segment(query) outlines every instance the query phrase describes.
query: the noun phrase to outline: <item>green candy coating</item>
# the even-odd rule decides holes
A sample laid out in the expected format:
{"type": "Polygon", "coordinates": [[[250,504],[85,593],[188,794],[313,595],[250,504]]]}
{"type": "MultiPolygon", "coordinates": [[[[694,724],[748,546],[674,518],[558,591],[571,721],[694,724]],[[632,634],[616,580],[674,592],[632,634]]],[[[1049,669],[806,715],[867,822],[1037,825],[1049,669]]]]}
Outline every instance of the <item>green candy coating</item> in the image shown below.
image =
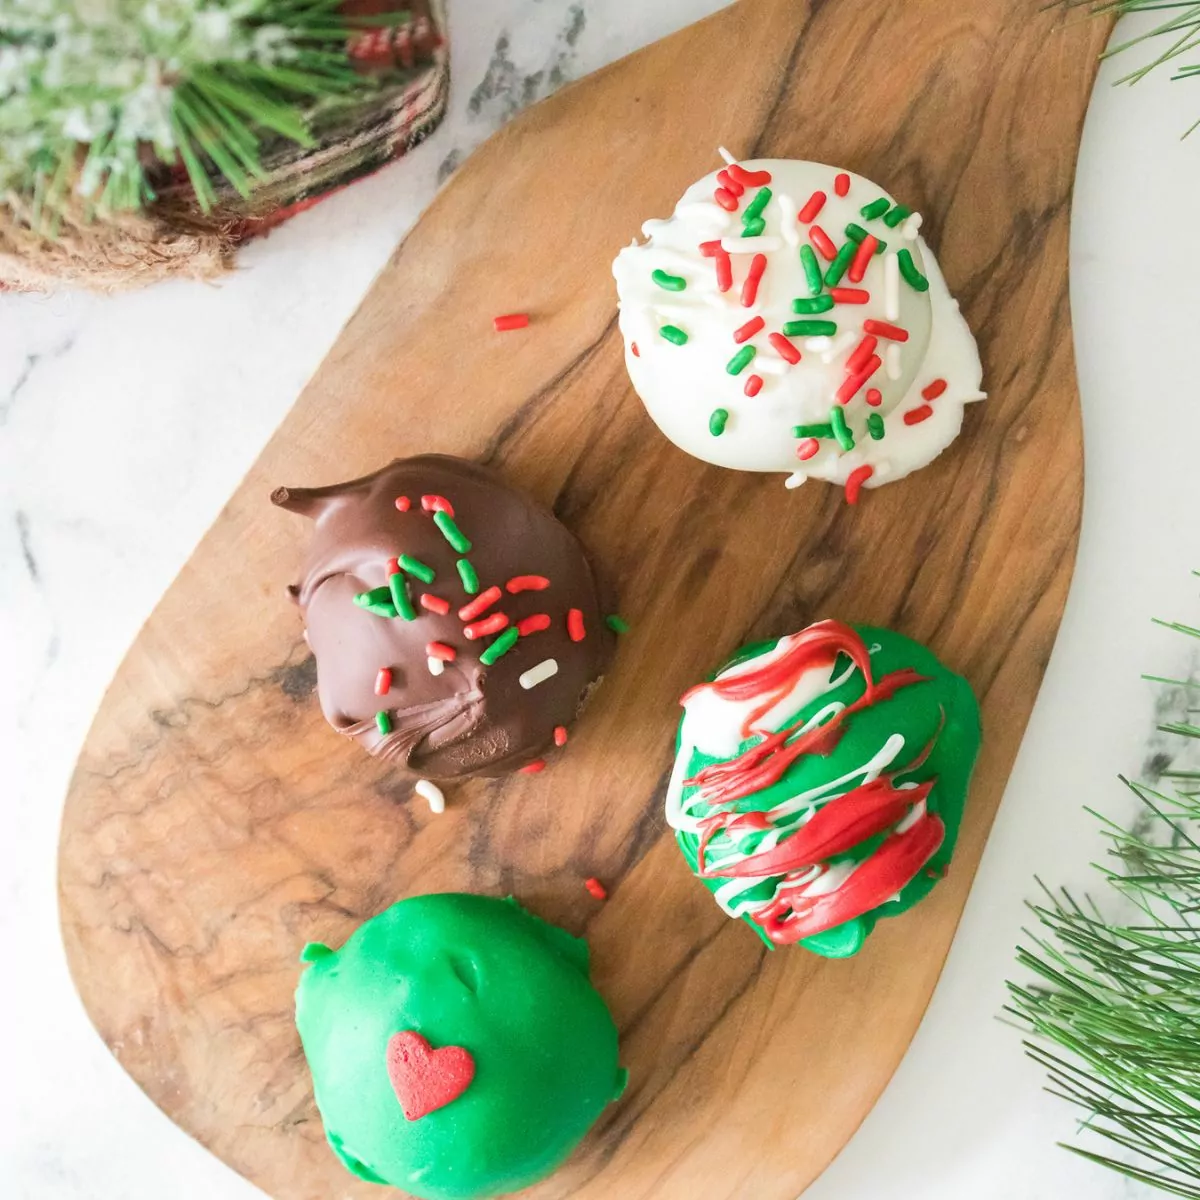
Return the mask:
{"type": "MultiPolygon", "coordinates": [[[[899,915],[928,895],[949,865],[954,850],[970,779],[981,740],[978,704],[968,683],[943,665],[930,650],[900,634],[876,627],[853,625],[854,629],[873,653],[870,658],[874,679],[908,667],[929,678],[899,690],[850,716],[844,734],[828,754],[805,754],[792,763],[775,784],[737,800],[733,807],[738,812],[768,811],[791,797],[846,776],[877,753],[891,735],[902,734],[905,746],[898,762],[910,762],[937,734],[937,740],[927,760],[913,771],[903,773],[904,782],[918,783],[937,777],[926,807],[945,823],[945,839],[926,865],[890,900],[861,915],[796,943],[824,957],[846,957],[857,953],[879,919],[899,915]]],[[[864,694],[864,677],[855,669],[846,681],[808,703],[794,715],[803,723],[834,700],[848,705],[864,694]]],[[[885,835],[879,833],[830,862],[862,861],[877,849],[885,835]]],[[[692,872],[698,868],[698,837],[676,829],[676,840],[692,872]]],[[[745,647],[713,674],[772,650],[779,638],[745,647]]],[[[684,767],[685,779],[721,760],[694,749],[684,767]]],[[[744,893],[764,903],[769,900],[782,876],[775,876],[744,893]]],[[[743,853],[753,853],[764,835],[750,832],[738,844],[743,853]]],[[[747,916],[742,917],[770,948],[775,948],[759,924],[747,916]]],[[[701,882],[714,894],[728,879],[705,877],[701,882]]],[[[679,753],[688,716],[680,724],[676,747],[679,753]]],[[[759,740],[756,736],[741,743],[739,754],[759,740]]],[[[849,662],[840,657],[834,675],[849,662]]],[[[684,800],[696,790],[685,785],[684,800]]]]}
{"type": "Polygon", "coordinates": [[[604,1001],[589,982],[587,943],[529,914],[514,901],[463,894],[433,894],[403,900],[360,926],[337,952],[313,942],[302,953],[306,966],[296,993],[296,1019],[329,1143],[343,1164],[362,1180],[392,1185],[425,1200],[471,1200],[523,1189],[550,1174],[566,1159],[601,1113],[624,1089],[627,1074],[618,1066],[617,1031],[604,1001]],[[434,1047],[461,1046],[474,1058],[475,1077],[457,1098],[414,1121],[406,1120],[389,1077],[386,1054],[393,1033],[416,1030],[434,1047]]]}

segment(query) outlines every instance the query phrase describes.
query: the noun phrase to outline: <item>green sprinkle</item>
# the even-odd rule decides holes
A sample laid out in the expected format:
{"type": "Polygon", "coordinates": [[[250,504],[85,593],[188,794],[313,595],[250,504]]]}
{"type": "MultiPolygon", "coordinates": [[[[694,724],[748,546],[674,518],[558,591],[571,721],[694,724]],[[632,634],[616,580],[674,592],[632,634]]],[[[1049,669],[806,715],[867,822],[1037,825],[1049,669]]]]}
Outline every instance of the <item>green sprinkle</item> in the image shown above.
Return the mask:
{"type": "Polygon", "coordinates": [[[759,219],[764,209],[771,198],[772,190],[765,186],[760,188],[756,195],[747,205],[743,211],[742,218],[744,224],[750,221],[759,219]]]}
{"type": "Polygon", "coordinates": [[[885,225],[891,228],[895,228],[898,224],[911,214],[912,210],[904,205],[897,204],[882,218],[885,225]]]}
{"type": "Polygon", "coordinates": [[[857,250],[857,243],[848,238],[838,251],[836,256],[827,269],[824,277],[826,285],[830,287],[836,286],[842,278],[857,250]]]}
{"type": "Polygon", "coordinates": [[[378,711],[375,718],[377,727],[381,735],[388,735],[392,730],[392,726],[389,714],[385,711],[378,711]]]}
{"type": "Polygon", "coordinates": [[[834,434],[832,424],[805,424],[792,427],[793,437],[802,438],[831,438],[834,434]]]}
{"type": "Polygon", "coordinates": [[[461,558],[456,561],[456,566],[463,586],[468,595],[475,595],[479,590],[479,582],[477,574],[473,566],[467,558],[461,558]]]}
{"type": "Polygon", "coordinates": [[[872,439],[877,440],[882,440],[885,435],[885,431],[883,417],[878,413],[869,413],[867,420],[867,429],[872,439]]]}
{"type": "Polygon", "coordinates": [[[709,431],[712,436],[720,436],[725,429],[729,414],[727,410],[722,408],[717,408],[712,412],[709,422],[709,431]]]}
{"type": "Polygon", "coordinates": [[[834,405],[830,413],[830,420],[834,436],[843,450],[848,451],[854,448],[855,442],[852,434],[847,425],[842,407],[838,405],[834,405]]]}
{"type": "Polygon", "coordinates": [[[434,522],[452,548],[460,554],[466,554],[472,549],[472,542],[460,531],[452,517],[444,511],[438,510],[433,515],[434,522]]]}
{"type": "Polygon", "coordinates": [[[889,209],[890,205],[890,201],[884,197],[879,198],[862,207],[860,210],[861,215],[866,219],[874,219],[879,217],[889,209]]]}
{"type": "Polygon", "coordinates": [[[808,298],[795,298],[792,303],[793,311],[798,314],[815,314],[831,310],[834,306],[834,301],[832,296],[828,294],[822,294],[808,298]]]}
{"type": "Polygon", "coordinates": [[[727,363],[726,369],[728,374],[736,376],[752,361],[756,353],[756,348],[752,345],[744,345],[727,363]]]}
{"type": "Polygon", "coordinates": [[[675,292],[686,290],[686,281],[683,277],[670,274],[660,269],[655,269],[651,276],[653,282],[662,289],[675,292]]]}
{"type": "Polygon", "coordinates": [[[813,248],[807,244],[803,244],[799,250],[801,264],[810,290],[814,296],[821,292],[823,284],[821,271],[813,248]]]}
{"type": "Polygon", "coordinates": [[[899,268],[901,275],[912,288],[919,292],[925,292],[929,286],[928,279],[920,273],[913,260],[911,254],[907,248],[902,248],[897,255],[899,268]]]}
{"type": "Polygon", "coordinates": [[[619,635],[627,633],[630,628],[629,624],[621,617],[617,614],[611,614],[605,617],[605,624],[615,633],[619,635]]]}
{"type": "Polygon", "coordinates": [[[406,554],[401,554],[397,561],[402,570],[426,584],[432,583],[435,578],[435,570],[417,559],[406,554]]]}
{"type": "Polygon", "coordinates": [[[397,615],[407,621],[415,620],[417,613],[407,593],[407,583],[404,575],[398,572],[389,577],[390,596],[397,615]]]}
{"type": "Polygon", "coordinates": [[[831,336],[837,333],[837,323],[827,320],[798,320],[785,323],[782,330],[786,336],[831,336]]]}
{"type": "Polygon", "coordinates": [[[687,343],[688,339],[688,334],[677,326],[667,324],[661,327],[659,331],[662,337],[676,345],[683,345],[687,343]]]}
{"type": "Polygon", "coordinates": [[[761,218],[753,218],[744,220],[741,237],[754,237],[762,235],[765,229],[765,220],[761,218]]]}
{"type": "MultiPolygon", "coordinates": [[[[850,223],[845,228],[845,234],[856,243],[860,243],[867,235],[867,231],[860,226],[854,223],[850,223]]],[[[885,250],[887,245],[886,241],[879,240],[874,252],[877,256],[885,250]]]]}
{"type": "Polygon", "coordinates": [[[480,662],[487,666],[493,665],[495,661],[510,650],[518,642],[519,634],[516,626],[510,626],[501,633],[480,655],[480,662]]]}
{"type": "Polygon", "coordinates": [[[379,615],[396,616],[392,605],[390,587],[381,587],[357,594],[353,598],[354,604],[369,611],[375,612],[379,615]],[[381,608],[392,610],[386,614],[377,612],[381,608]]]}

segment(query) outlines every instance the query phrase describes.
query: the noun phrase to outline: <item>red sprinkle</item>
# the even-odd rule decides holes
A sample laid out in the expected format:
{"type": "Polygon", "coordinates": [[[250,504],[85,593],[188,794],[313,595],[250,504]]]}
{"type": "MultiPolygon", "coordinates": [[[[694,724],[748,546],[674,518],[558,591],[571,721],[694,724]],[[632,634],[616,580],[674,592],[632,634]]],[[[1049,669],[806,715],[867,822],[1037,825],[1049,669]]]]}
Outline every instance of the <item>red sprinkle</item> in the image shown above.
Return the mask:
{"type": "Polygon", "coordinates": [[[869,388],[866,392],[865,397],[866,403],[874,407],[878,407],[882,401],[882,394],[877,388],[869,388]]]}
{"type": "Polygon", "coordinates": [[[736,330],[733,336],[736,343],[740,343],[744,342],[757,333],[765,326],[765,322],[762,316],[755,316],[736,330]]]}
{"type": "Polygon", "coordinates": [[[744,387],[744,394],[750,397],[757,396],[763,385],[763,378],[755,374],[751,374],[748,378],[744,387]]]}
{"type": "Polygon", "coordinates": [[[862,485],[875,473],[870,465],[863,465],[851,472],[845,483],[845,494],[847,503],[853,505],[857,503],[862,485]]]}
{"type": "Polygon", "coordinates": [[[524,313],[513,313],[496,316],[493,320],[494,329],[498,332],[510,331],[526,327],[529,323],[529,315],[524,313]]]}
{"type": "Polygon", "coordinates": [[[723,293],[729,291],[732,285],[732,267],[730,255],[722,249],[715,257],[716,274],[718,290],[723,293]]]}
{"type": "Polygon", "coordinates": [[[814,438],[807,438],[799,443],[796,450],[797,456],[801,461],[806,460],[817,454],[820,448],[818,440],[814,438]]]}
{"type": "Polygon", "coordinates": [[[505,586],[507,591],[512,594],[517,594],[521,592],[532,590],[543,590],[551,586],[548,578],[538,575],[519,575],[509,579],[505,586]]]}
{"type": "Polygon", "coordinates": [[[938,398],[946,391],[947,385],[946,380],[939,378],[933,381],[926,387],[922,391],[923,398],[930,401],[938,398]]]}
{"type": "Polygon", "coordinates": [[[501,611],[478,621],[474,622],[465,626],[463,632],[465,637],[472,640],[491,635],[507,627],[509,623],[509,617],[501,611]]]}
{"type": "Polygon", "coordinates": [[[492,586],[477,595],[468,603],[458,610],[458,618],[466,623],[473,620],[502,598],[501,589],[497,586],[492,586]]]}
{"type": "Polygon", "coordinates": [[[873,355],[878,344],[878,339],[868,333],[862,340],[848,358],[846,364],[847,371],[854,373],[860,370],[869,358],[873,355]]]}
{"type": "Polygon", "coordinates": [[[723,169],[717,174],[716,178],[719,185],[729,191],[736,197],[740,197],[743,193],[745,189],[741,184],[734,180],[727,170],[723,169]]]}
{"type": "Polygon", "coordinates": [[[556,746],[560,747],[566,744],[568,740],[568,732],[565,726],[560,725],[555,727],[554,732],[554,741],[556,746]]]}
{"type": "Polygon", "coordinates": [[[869,233],[859,245],[851,261],[848,271],[848,277],[851,283],[857,283],[861,282],[865,274],[867,266],[878,245],[878,238],[869,233]]]}
{"type": "Polygon", "coordinates": [[[878,355],[872,355],[858,372],[846,378],[835,394],[838,402],[845,405],[865,384],[870,377],[882,365],[882,361],[878,355]]]}
{"type": "Polygon", "coordinates": [[[376,695],[382,696],[387,694],[391,687],[392,677],[392,671],[388,668],[384,667],[379,670],[376,678],[374,690],[376,695]]]}
{"type": "Polygon", "coordinates": [[[456,659],[457,653],[453,647],[441,642],[434,641],[427,644],[426,649],[426,656],[435,658],[445,662],[452,662],[456,659]]]}
{"type": "Polygon", "coordinates": [[[387,560],[386,571],[388,578],[396,574],[400,573],[400,569],[397,558],[394,557],[387,560]]]}
{"type": "Polygon", "coordinates": [[[778,354],[788,362],[794,364],[801,361],[801,353],[791,341],[783,333],[774,332],[769,335],[768,341],[778,354]]]}
{"type": "Polygon", "coordinates": [[[450,611],[450,602],[431,593],[422,593],[419,598],[420,605],[430,611],[440,615],[444,615],[450,611]]]}
{"type": "Polygon", "coordinates": [[[549,628],[551,624],[551,619],[547,614],[539,613],[528,616],[519,621],[516,627],[520,636],[524,637],[549,628]]]}
{"type": "Polygon", "coordinates": [[[724,252],[720,239],[715,239],[700,243],[699,250],[702,256],[709,257],[715,257],[724,252]]]}
{"type": "Polygon", "coordinates": [[[600,881],[594,877],[590,877],[584,881],[584,886],[591,896],[599,900],[603,900],[607,898],[608,894],[606,889],[600,881]]]}
{"type": "Polygon", "coordinates": [[[866,319],[863,324],[864,332],[898,342],[906,342],[909,336],[908,331],[900,327],[890,323],[873,319],[866,319]]]}
{"type": "Polygon", "coordinates": [[[798,220],[803,223],[808,224],[815,220],[825,203],[827,198],[826,193],[818,190],[813,193],[798,214],[798,220]]]}
{"type": "Polygon", "coordinates": [[[926,403],[916,408],[908,411],[903,414],[903,420],[906,425],[914,425],[919,424],[933,415],[933,410],[931,406],[926,403]]]}
{"type": "Polygon", "coordinates": [[[727,165],[727,169],[731,177],[737,182],[745,187],[758,187],[771,183],[772,177],[767,170],[749,171],[737,163],[727,165]]]}
{"type": "Polygon", "coordinates": [[[820,254],[828,261],[832,261],[836,258],[837,252],[835,245],[820,226],[812,225],[809,229],[809,238],[820,254]]]}
{"type": "Polygon", "coordinates": [[[401,512],[408,512],[411,506],[411,502],[407,496],[399,496],[395,498],[395,507],[401,512]]]}
{"type": "Polygon", "coordinates": [[[570,640],[574,642],[579,642],[585,639],[584,617],[581,610],[573,608],[568,611],[567,618],[567,627],[570,640]]]}
{"type": "Polygon", "coordinates": [[[714,193],[714,199],[721,207],[731,212],[736,211],[738,204],[737,197],[727,189],[718,187],[714,193]]]}
{"type": "Polygon", "coordinates": [[[545,769],[546,764],[544,760],[539,759],[534,761],[519,769],[519,773],[528,774],[535,774],[540,772],[545,769]]]}
{"type": "Polygon", "coordinates": [[[835,176],[834,187],[835,192],[839,197],[843,197],[847,195],[850,188],[850,178],[848,174],[844,173],[840,173],[835,176]]]}
{"type": "Polygon", "coordinates": [[[751,307],[755,301],[759,284],[767,265],[767,257],[762,253],[754,255],[743,286],[741,296],[741,302],[744,307],[751,307]]]}
{"type": "Polygon", "coordinates": [[[640,353],[636,341],[631,344],[631,350],[634,357],[640,357],[640,353]]]}
{"type": "Polygon", "coordinates": [[[829,292],[835,303],[856,304],[867,304],[870,299],[870,293],[864,289],[841,287],[832,287],[829,292]]]}
{"type": "Polygon", "coordinates": [[[440,495],[434,494],[422,496],[421,503],[424,510],[429,512],[444,511],[452,520],[455,516],[455,512],[450,502],[440,495]]]}

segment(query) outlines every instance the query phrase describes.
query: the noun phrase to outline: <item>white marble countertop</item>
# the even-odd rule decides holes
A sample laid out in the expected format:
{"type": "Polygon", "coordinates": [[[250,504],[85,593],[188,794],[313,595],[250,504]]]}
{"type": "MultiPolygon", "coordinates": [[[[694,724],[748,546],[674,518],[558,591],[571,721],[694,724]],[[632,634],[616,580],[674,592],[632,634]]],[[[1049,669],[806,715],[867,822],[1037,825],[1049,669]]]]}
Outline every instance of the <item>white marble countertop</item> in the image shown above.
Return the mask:
{"type": "MultiPolygon", "coordinates": [[[[261,1195],[171,1125],[121,1071],[87,1023],[68,978],[57,931],[54,872],[59,811],[72,763],[103,690],[133,635],[285,413],[392,249],[457,161],[526,102],[723,5],[723,0],[666,0],[632,7],[617,0],[452,2],[453,93],[445,125],[412,156],[307,212],[241,255],[239,271],[220,285],[172,284],[116,298],[0,296],[0,741],[6,838],[0,843],[0,937],[9,963],[0,997],[0,1026],[7,1034],[0,1099],[0,1194],[7,1200],[244,1200],[261,1195]]],[[[1178,135],[1200,111],[1195,91],[1153,77],[1130,92],[1105,86],[1117,73],[1106,66],[1088,117],[1072,227],[1072,294],[1086,433],[1086,496],[1083,535],[1070,604],[1037,707],[941,984],[908,1056],[869,1120],[806,1200],[1101,1200],[1150,1195],[1054,1147],[1074,1133],[1075,1114],[1042,1092],[1040,1073],[1021,1057],[1016,1032],[996,1021],[1035,872],[1051,882],[1084,883],[1101,846],[1084,802],[1123,816],[1132,810],[1115,775],[1135,772],[1165,744],[1154,736],[1155,693],[1139,674],[1195,671],[1195,644],[1150,626],[1152,614],[1198,622],[1195,472],[1200,423],[1190,352],[1194,348],[1200,227],[1190,216],[1200,187],[1200,137],[1181,144],[1178,135]]]]}

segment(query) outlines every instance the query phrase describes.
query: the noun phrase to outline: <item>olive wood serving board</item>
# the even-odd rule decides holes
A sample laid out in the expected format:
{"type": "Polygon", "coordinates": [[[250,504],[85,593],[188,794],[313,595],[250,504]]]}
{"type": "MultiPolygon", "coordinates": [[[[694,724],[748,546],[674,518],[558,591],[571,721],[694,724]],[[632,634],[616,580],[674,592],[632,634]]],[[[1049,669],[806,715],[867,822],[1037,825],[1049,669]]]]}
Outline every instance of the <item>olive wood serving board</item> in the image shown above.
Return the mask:
{"type": "Polygon", "coordinates": [[[527,111],[471,156],[394,254],[296,405],[140,633],[104,699],[71,782],[60,843],[61,916],[71,970],[89,1014],[120,1063],[170,1118],[277,1200],[384,1196],[345,1173],[326,1146],[291,1015],[300,948],[311,939],[338,945],[358,922],[410,893],[458,889],[515,895],[535,912],[589,938],[596,982],[613,1007],[632,1083],[567,1166],[530,1194],[540,1197],[790,1200],[821,1172],[867,1114],[908,1046],[942,967],[1055,638],[1073,566],[1081,507],[1082,449],[1067,292],[1068,215],[1077,145],[1105,24],[1056,22],[1020,0],[745,0],[580,82],[527,111]],[[846,505],[839,487],[719,470],[683,455],[655,431],[626,380],[609,263],[649,216],[666,216],[685,187],[716,164],[718,143],[741,155],[810,158],[859,171],[924,213],[924,231],[981,344],[989,400],[968,408],[963,436],[930,467],[846,505]],[[296,612],[283,596],[301,561],[309,524],[268,504],[273,486],[325,484],[369,472],[391,457],[433,450],[484,460],[546,503],[585,540],[632,626],[602,689],[546,772],[453,786],[448,811],[435,817],[401,777],[325,726],[296,612]],[[893,627],[926,643],[973,684],[982,701],[985,740],[951,875],[919,909],[881,924],[857,959],[827,962],[799,949],[769,953],[745,925],[725,918],[683,864],[661,814],[680,694],[739,645],[829,616],[893,627]],[[493,314],[530,311],[528,330],[493,334],[493,314]],[[582,887],[589,875],[608,884],[603,904],[582,887]]]}

